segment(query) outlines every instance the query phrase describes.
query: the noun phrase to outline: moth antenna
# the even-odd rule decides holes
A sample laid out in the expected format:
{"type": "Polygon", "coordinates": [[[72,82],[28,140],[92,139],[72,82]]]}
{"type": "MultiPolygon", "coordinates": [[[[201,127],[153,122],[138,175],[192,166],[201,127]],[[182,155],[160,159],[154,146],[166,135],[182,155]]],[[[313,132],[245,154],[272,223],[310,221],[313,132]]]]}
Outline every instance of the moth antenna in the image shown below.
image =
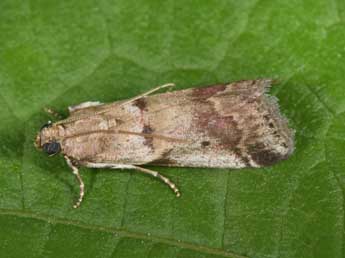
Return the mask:
{"type": "Polygon", "coordinates": [[[169,87],[172,87],[177,86],[173,83],[169,83],[162,85],[155,88],[146,92],[131,99],[130,99],[127,101],[121,104],[120,107],[126,105],[135,101],[139,99],[147,96],[161,89],[169,87]]]}
{"type": "Polygon", "coordinates": [[[163,85],[162,85],[155,88],[146,92],[120,104],[119,106],[106,108],[106,109],[96,112],[93,113],[86,116],[78,116],[60,121],[54,124],[72,123],[70,122],[72,122],[83,119],[87,119],[91,117],[105,113],[113,109],[114,108],[118,108],[128,104],[131,103],[136,100],[147,96],[161,89],[169,87],[173,87],[176,85],[173,83],[168,83],[163,85]]]}
{"type": "Polygon", "coordinates": [[[82,201],[84,196],[84,183],[81,176],[79,172],[79,169],[75,166],[73,164],[69,157],[65,155],[64,157],[68,165],[72,170],[72,172],[76,177],[79,183],[79,188],[80,188],[78,201],[73,205],[73,208],[77,208],[80,207],[82,201]]]}
{"type": "MultiPolygon", "coordinates": [[[[259,87],[263,89],[259,95],[263,94],[266,90],[267,92],[269,87],[270,87],[272,80],[270,79],[259,79],[257,80],[252,80],[251,82],[253,83],[258,82],[262,85],[259,87]]],[[[239,89],[233,90],[235,92],[227,92],[224,94],[233,95],[249,95],[253,93],[253,89],[247,88],[243,89],[239,89]]],[[[175,106],[180,106],[185,104],[189,104],[191,100],[188,100],[180,102],[178,104],[169,106],[165,108],[155,109],[157,110],[151,110],[146,113],[150,114],[156,114],[165,110],[171,108],[175,106]]],[[[122,121],[124,122],[128,122],[136,120],[134,119],[136,118],[132,118],[122,121]]],[[[193,99],[197,99],[201,97],[199,96],[195,96],[197,97],[193,97],[193,99]]],[[[231,83],[227,83],[223,85],[231,85],[231,83]]]]}

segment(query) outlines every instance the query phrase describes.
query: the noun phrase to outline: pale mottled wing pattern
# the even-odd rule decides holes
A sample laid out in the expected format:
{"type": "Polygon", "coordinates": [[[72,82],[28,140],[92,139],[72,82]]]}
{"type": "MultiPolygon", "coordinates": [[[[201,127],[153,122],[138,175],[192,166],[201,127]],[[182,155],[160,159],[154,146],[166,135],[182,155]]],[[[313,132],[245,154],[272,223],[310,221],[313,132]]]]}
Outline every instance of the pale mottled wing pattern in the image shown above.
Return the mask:
{"type": "Polygon", "coordinates": [[[121,106],[124,101],[76,109],[64,122],[65,132],[63,144],[63,149],[65,153],[81,162],[88,161],[104,163],[109,162],[121,164],[153,164],[170,166],[201,167],[229,167],[233,168],[266,166],[286,158],[293,150],[293,133],[287,126],[286,120],[280,116],[276,102],[272,97],[266,96],[265,92],[270,85],[271,80],[252,80],[177,91],[149,96],[121,106]]]}
{"type": "Polygon", "coordinates": [[[293,150],[293,132],[288,128],[286,119],[282,118],[279,113],[278,106],[275,99],[264,94],[272,81],[268,80],[254,80],[252,81],[242,81],[229,84],[215,85],[202,88],[190,89],[180,92],[170,93],[172,101],[168,103],[158,96],[153,96],[146,100],[148,112],[147,116],[147,123],[155,125],[156,133],[172,136],[178,138],[186,138],[190,140],[186,143],[173,143],[172,147],[164,152],[161,157],[151,162],[152,164],[174,166],[209,167],[231,167],[235,168],[246,167],[257,167],[271,165],[282,159],[287,158],[293,150]],[[174,108],[160,112],[159,116],[154,112],[150,120],[150,107],[155,108],[160,105],[170,105],[174,108]],[[156,119],[164,120],[164,123],[155,123],[156,119]],[[168,122],[166,118],[171,118],[168,122]],[[189,104],[180,103],[185,102],[189,104]]]}

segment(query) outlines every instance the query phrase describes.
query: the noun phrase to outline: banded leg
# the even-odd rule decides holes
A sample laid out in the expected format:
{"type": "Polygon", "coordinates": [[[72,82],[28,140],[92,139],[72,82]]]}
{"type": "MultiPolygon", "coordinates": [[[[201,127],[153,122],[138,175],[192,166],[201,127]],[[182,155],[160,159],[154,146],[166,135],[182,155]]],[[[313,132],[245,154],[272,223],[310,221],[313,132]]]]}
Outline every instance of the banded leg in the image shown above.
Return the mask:
{"type": "Polygon", "coordinates": [[[87,162],[83,164],[83,165],[90,168],[103,168],[122,169],[134,169],[140,172],[153,176],[158,178],[163,182],[175,193],[177,197],[180,197],[180,192],[176,185],[169,179],[166,177],[155,171],[137,166],[133,165],[123,164],[117,164],[99,163],[95,163],[87,162]]]}
{"type": "Polygon", "coordinates": [[[77,202],[73,205],[73,208],[78,208],[80,205],[83,199],[84,193],[84,184],[80,174],[79,175],[79,171],[77,167],[73,165],[71,160],[65,155],[64,157],[68,165],[72,170],[72,172],[76,177],[79,183],[80,192],[79,193],[79,198],[77,202]]]}
{"type": "Polygon", "coordinates": [[[176,195],[176,197],[180,197],[181,194],[180,194],[179,190],[174,183],[170,181],[170,179],[162,175],[158,172],[144,168],[138,166],[134,166],[136,170],[137,170],[146,174],[148,174],[158,178],[163,182],[170,187],[170,188],[176,195]]]}
{"type": "Polygon", "coordinates": [[[176,85],[173,83],[169,83],[162,85],[155,88],[144,93],[133,98],[128,100],[121,104],[121,106],[131,103],[134,101],[138,100],[139,99],[147,96],[161,89],[169,87],[173,87],[176,85]]]}

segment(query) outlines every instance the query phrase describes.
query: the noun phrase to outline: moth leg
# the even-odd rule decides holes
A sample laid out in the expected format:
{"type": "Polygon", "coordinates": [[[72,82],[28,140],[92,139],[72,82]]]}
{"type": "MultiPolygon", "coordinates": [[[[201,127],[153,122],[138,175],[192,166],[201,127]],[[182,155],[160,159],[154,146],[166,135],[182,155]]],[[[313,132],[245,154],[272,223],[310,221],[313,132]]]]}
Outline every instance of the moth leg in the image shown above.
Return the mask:
{"type": "Polygon", "coordinates": [[[162,175],[158,172],[148,169],[137,166],[134,166],[134,168],[140,172],[142,172],[158,178],[163,182],[170,187],[170,188],[176,195],[176,197],[180,197],[180,192],[176,185],[168,178],[162,175]]]}
{"type": "Polygon", "coordinates": [[[62,119],[63,116],[58,112],[50,108],[46,107],[44,109],[45,112],[54,117],[57,119],[62,119]]]}
{"type": "Polygon", "coordinates": [[[178,198],[181,195],[179,190],[175,184],[166,177],[155,171],[137,166],[133,165],[123,164],[117,164],[101,163],[97,163],[87,162],[83,164],[84,166],[91,168],[103,168],[122,169],[134,169],[138,171],[158,178],[170,187],[176,195],[178,198]]]}
{"type": "Polygon", "coordinates": [[[139,99],[147,96],[161,89],[169,87],[173,87],[176,85],[173,83],[169,83],[162,85],[155,88],[144,93],[133,98],[128,100],[121,104],[121,106],[131,103],[134,101],[138,100],[139,99]]]}
{"type": "Polygon", "coordinates": [[[77,111],[87,108],[91,107],[95,107],[104,104],[98,101],[86,101],[88,102],[84,102],[77,105],[68,107],[69,112],[72,113],[76,111],[77,111]]]}
{"type": "Polygon", "coordinates": [[[73,165],[72,161],[65,155],[64,157],[68,165],[72,170],[72,172],[76,177],[79,183],[80,192],[79,193],[79,198],[77,202],[73,205],[73,208],[78,208],[80,205],[83,199],[84,193],[84,184],[78,169],[77,167],[73,165]]]}

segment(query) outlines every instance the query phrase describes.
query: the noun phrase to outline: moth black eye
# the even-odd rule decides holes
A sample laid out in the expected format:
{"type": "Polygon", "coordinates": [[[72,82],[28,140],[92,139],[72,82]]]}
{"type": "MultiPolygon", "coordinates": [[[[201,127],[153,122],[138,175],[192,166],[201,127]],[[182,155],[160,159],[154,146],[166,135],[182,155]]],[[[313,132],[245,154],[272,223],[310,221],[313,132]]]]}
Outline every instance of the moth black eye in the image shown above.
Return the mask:
{"type": "Polygon", "coordinates": [[[49,127],[53,124],[51,123],[53,122],[49,121],[47,123],[43,125],[40,129],[41,130],[45,128],[49,127]]]}
{"type": "Polygon", "coordinates": [[[53,155],[59,153],[61,151],[61,147],[60,143],[56,142],[50,142],[48,143],[44,143],[42,147],[43,151],[47,153],[49,155],[53,155]]]}

